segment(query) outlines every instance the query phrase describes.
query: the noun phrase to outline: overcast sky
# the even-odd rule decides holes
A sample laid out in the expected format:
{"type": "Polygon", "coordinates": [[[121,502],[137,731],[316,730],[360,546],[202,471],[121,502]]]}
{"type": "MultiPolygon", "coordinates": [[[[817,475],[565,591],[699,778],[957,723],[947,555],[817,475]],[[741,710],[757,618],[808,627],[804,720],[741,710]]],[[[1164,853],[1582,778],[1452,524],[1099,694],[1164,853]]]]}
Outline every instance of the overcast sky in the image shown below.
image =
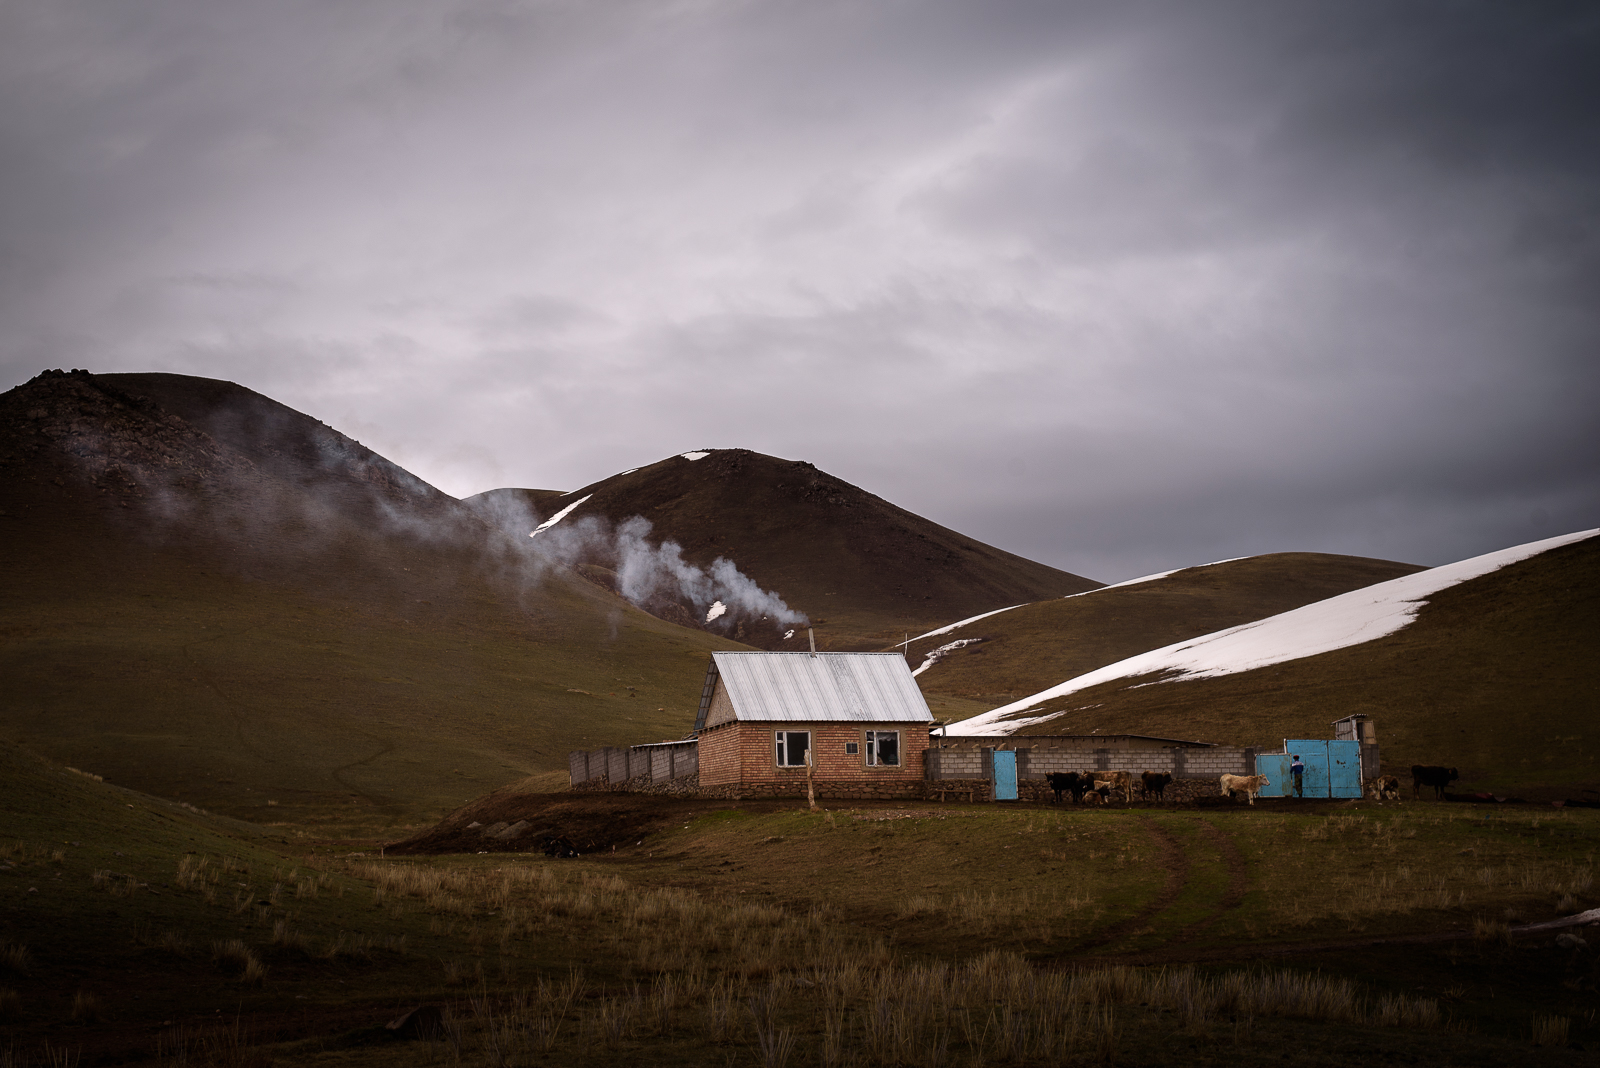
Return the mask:
{"type": "Polygon", "coordinates": [[[1434,564],[1600,523],[1600,8],[1592,3],[1112,2],[317,0],[10,0],[0,7],[0,390],[49,367],[169,371],[232,379],[327,421],[457,496],[505,485],[569,488],[691,448],[741,447],[812,462],[891,501],[988,542],[1103,581],[1260,551],[1321,550],[1434,564]]]}

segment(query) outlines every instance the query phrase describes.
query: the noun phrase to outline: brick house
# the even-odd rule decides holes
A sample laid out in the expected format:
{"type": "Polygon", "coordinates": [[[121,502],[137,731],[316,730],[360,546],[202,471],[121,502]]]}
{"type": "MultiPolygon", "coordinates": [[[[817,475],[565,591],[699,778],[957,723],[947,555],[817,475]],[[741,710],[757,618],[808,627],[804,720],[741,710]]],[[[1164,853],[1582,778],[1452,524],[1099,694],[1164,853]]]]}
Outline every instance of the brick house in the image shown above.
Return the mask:
{"type": "Polygon", "coordinates": [[[808,759],[813,763],[817,796],[835,798],[920,798],[924,779],[924,758],[932,716],[901,653],[715,652],[709,665],[697,719],[699,789],[704,797],[805,796],[808,759]]]}

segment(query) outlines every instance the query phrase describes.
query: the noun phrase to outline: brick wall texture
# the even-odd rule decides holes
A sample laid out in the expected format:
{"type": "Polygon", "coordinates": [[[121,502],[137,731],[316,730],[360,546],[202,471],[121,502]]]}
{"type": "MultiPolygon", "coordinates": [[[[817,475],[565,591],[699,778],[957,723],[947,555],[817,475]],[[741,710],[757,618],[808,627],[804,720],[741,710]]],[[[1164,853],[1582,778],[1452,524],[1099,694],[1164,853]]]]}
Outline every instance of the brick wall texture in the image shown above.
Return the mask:
{"type": "Polygon", "coordinates": [[[907,784],[921,784],[924,777],[924,752],[927,747],[926,729],[920,724],[862,724],[830,722],[760,723],[731,722],[701,732],[699,761],[701,790],[714,786],[737,786],[753,791],[746,796],[803,796],[806,791],[806,769],[777,766],[774,737],[775,730],[810,731],[817,789],[828,796],[846,796],[839,791],[857,789],[868,791],[858,796],[875,796],[880,790],[887,796],[907,796],[907,784]],[[867,766],[865,736],[867,730],[899,732],[901,763],[897,766],[867,766]],[[847,743],[855,743],[857,751],[853,754],[846,751],[847,743]]]}

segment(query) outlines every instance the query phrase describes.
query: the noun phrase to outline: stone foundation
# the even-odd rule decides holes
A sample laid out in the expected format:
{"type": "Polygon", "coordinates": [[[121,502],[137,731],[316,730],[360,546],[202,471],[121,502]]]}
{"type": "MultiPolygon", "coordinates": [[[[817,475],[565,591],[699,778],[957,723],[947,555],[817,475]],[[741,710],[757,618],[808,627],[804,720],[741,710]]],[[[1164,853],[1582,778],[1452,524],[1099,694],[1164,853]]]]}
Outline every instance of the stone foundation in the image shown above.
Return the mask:
{"type": "MultiPolygon", "coordinates": [[[[876,782],[834,781],[818,781],[814,787],[817,802],[847,800],[917,800],[923,798],[925,783],[920,780],[900,781],[885,780],[876,782]]],[[[696,796],[717,799],[759,799],[764,798],[803,799],[807,796],[804,781],[797,783],[751,783],[704,786],[698,789],[696,796]]]]}
{"type": "MultiPolygon", "coordinates": [[[[1165,787],[1163,801],[1167,803],[1192,801],[1201,796],[1212,797],[1220,796],[1219,778],[1186,778],[1174,780],[1165,787]]],[[[1018,786],[1019,800],[1043,803],[1054,803],[1055,795],[1045,779],[1021,779],[1018,786]]],[[[1133,782],[1135,803],[1143,800],[1139,790],[1140,782],[1137,776],[1133,782]]],[[[1071,804],[1071,795],[1064,792],[1062,800],[1064,804],[1071,804]]],[[[1119,792],[1113,795],[1113,803],[1124,803],[1119,792]]],[[[930,788],[938,784],[929,783],[930,788]]]]}
{"type": "MultiPolygon", "coordinates": [[[[992,800],[993,785],[989,780],[976,778],[891,782],[820,781],[816,785],[817,801],[864,800],[904,801],[909,800],[984,802],[992,800]]],[[[654,782],[649,775],[638,775],[616,784],[597,779],[571,786],[572,792],[632,793],[679,797],[732,800],[749,799],[805,799],[805,783],[755,783],[700,786],[698,774],[654,782]]],[[[1217,778],[1187,778],[1175,780],[1167,786],[1163,796],[1166,803],[1191,801],[1199,797],[1215,797],[1221,795],[1217,778]]],[[[1055,800],[1046,780],[1026,778],[1018,782],[1018,801],[1048,804],[1055,800]]],[[[1136,779],[1134,801],[1141,800],[1136,779]]],[[[1064,795],[1063,802],[1070,805],[1070,795],[1064,795]]]]}

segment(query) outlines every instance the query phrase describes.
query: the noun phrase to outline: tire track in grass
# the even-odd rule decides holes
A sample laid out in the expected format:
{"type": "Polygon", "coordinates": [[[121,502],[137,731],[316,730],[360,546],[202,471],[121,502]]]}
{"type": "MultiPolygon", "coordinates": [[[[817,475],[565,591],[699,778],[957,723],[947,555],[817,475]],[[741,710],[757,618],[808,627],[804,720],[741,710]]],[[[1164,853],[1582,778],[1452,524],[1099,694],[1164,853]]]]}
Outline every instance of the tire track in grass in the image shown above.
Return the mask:
{"type": "Polygon", "coordinates": [[[1191,817],[1141,817],[1141,824],[1159,848],[1157,860],[1166,871],[1166,882],[1159,894],[1134,915],[1077,944],[1065,955],[1080,958],[1087,952],[1110,958],[1147,955],[1196,940],[1220,919],[1240,906],[1249,888],[1248,866],[1234,841],[1207,819],[1191,817]]]}
{"type": "Polygon", "coordinates": [[[1131,916],[1076,944],[1068,950],[1045,959],[1075,958],[1086,951],[1111,945],[1151,925],[1153,919],[1170,908],[1180,895],[1188,881],[1190,862],[1187,852],[1177,838],[1150,816],[1140,815],[1140,827],[1148,834],[1158,851],[1157,861],[1166,872],[1165,883],[1155,898],[1131,916]]]}
{"type": "Polygon", "coordinates": [[[1227,885],[1221,899],[1208,915],[1180,930],[1167,944],[1176,945],[1192,942],[1226,914],[1238,909],[1250,887],[1249,868],[1232,836],[1216,827],[1211,821],[1203,818],[1197,822],[1203,836],[1217,848],[1227,873],[1227,885]]]}

